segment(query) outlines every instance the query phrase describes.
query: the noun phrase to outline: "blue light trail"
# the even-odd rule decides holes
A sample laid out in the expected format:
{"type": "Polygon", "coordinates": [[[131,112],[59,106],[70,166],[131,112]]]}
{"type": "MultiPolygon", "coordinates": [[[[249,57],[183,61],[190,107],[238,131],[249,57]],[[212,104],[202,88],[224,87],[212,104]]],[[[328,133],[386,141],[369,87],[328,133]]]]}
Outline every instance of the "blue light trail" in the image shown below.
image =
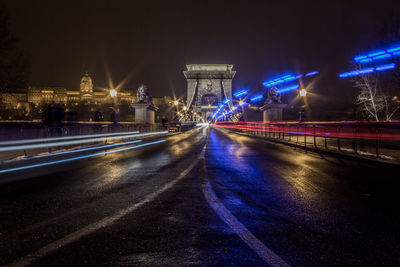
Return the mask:
{"type": "Polygon", "coordinates": [[[396,51],[400,51],[400,45],[399,47],[395,47],[387,50],[387,52],[391,53],[396,51]]]}
{"type": "Polygon", "coordinates": [[[390,54],[384,54],[382,55],[376,56],[371,59],[376,60],[388,58],[392,57],[392,55],[390,54]]]}
{"type": "Polygon", "coordinates": [[[60,155],[76,153],[81,152],[89,151],[93,150],[97,150],[106,149],[119,146],[124,146],[128,145],[142,142],[144,140],[135,140],[133,141],[125,142],[107,145],[90,147],[88,148],[77,149],[59,152],[52,153],[36,156],[35,158],[47,157],[52,156],[56,156],[60,155]]]}
{"type": "Polygon", "coordinates": [[[289,74],[291,75],[286,75],[269,81],[263,82],[263,86],[268,87],[279,84],[284,83],[302,78],[303,77],[308,77],[316,75],[320,72],[318,71],[312,71],[314,72],[310,72],[304,75],[302,74],[300,74],[296,76],[289,74]]]}
{"type": "Polygon", "coordinates": [[[251,102],[262,99],[264,97],[262,95],[258,95],[250,99],[250,101],[253,101],[251,102]]]}
{"type": "Polygon", "coordinates": [[[379,55],[385,54],[385,51],[377,51],[379,52],[375,52],[368,54],[368,57],[373,57],[379,55]]]}
{"type": "Polygon", "coordinates": [[[310,72],[304,75],[306,77],[313,76],[319,73],[319,71],[312,71],[314,72],[310,72]]]}
{"type": "Polygon", "coordinates": [[[369,58],[365,58],[367,59],[360,60],[359,62],[365,63],[370,62],[373,60],[369,58]]]}
{"type": "Polygon", "coordinates": [[[396,64],[392,63],[390,64],[382,65],[374,68],[372,67],[359,70],[355,70],[339,74],[340,79],[341,78],[345,78],[355,76],[362,74],[366,74],[371,73],[377,71],[381,71],[393,69],[396,67],[396,64]]]}
{"type": "Polygon", "coordinates": [[[396,67],[396,64],[392,63],[393,64],[382,65],[378,67],[376,67],[376,71],[382,71],[386,70],[393,69],[396,67]]]}
{"type": "Polygon", "coordinates": [[[249,92],[247,90],[244,90],[237,92],[233,95],[236,97],[238,97],[246,94],[249,92]]]}
{"type": "Polygon", "coordinates": [[[371,73],[375,71],[374,68],[365,68],[367,69],[363,69],[358,72],[361,74],[371,73]]]}
{"type": "Polygon", "coordinates": [[[368,63],[374,61],[382,60],[390,58],[394,56],[396,56],[400,55],[400,53],[396,53],[399,52],[400,52],[400,46],[396,46],[398,47],[393,47],[389,49],[371,52],[366,55],[361,55],[354,57],[354,61],[360,63],[368,63]]]}
{"type": "Polygon", "coordinates": [[[277,93],[281,93],[290,91],[295,90],[299,88],[299,85],[292,85],[294,86],[287,87],[276,91],[277,93]]]}
{"type": "Polygon", "coordinates": [[[82,159],[89,158],[97,156],[110,154],[134,149],[147,146],[165,142],[167,140],[158,140],[160,141],[156,141],[129,147],[117,149],[115,150],[96,153],[77,157],[70,158],[54,161],[36,164],[29,165],[13,168],[8,169],[0,170],[0,173],[7,173],[22,170],[52,165],[57,164],[74,161],[82,159]]]}

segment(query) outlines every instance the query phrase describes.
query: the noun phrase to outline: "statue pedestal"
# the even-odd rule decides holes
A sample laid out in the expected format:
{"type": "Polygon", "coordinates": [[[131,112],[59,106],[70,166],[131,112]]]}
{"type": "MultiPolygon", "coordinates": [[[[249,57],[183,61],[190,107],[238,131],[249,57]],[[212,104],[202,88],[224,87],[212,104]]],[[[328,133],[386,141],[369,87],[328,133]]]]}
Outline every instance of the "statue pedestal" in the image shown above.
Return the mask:
{"type": "Polygon", "coordinates": [[[267,104],[260,108],[263,112],[263,120],[264,122],[271,121],[282,121],[282,112],[285,107],[286,109],[287,104],[267,104]]]}
{"type": "Polygon", "coordinates": [[[155,122],[155,113],[156,107],[152,106],[148,104],[136,103],[137,104],[132,104],[132,106],[135,110],[135,122],[140,122],[154,124],[155,122]]]}

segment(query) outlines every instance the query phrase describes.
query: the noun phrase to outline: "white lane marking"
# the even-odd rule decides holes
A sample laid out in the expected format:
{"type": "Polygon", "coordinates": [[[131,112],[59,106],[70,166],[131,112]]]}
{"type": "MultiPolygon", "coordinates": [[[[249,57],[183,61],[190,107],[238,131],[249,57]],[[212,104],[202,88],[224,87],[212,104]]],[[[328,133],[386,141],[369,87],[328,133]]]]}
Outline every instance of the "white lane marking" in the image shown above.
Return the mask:
{"type": "Polygon", "coordinates": [[[209,181],[204,158],[203,160],[203,165],[206,181],[202,183],[202,190],[205,197],[207,201],[212,208],[217,214],[220,218],[223,221],[255,252],[268,264],[271,266],[291,266],[287,263],[270,249],[266,246],[245,227],[223,204],[218,198],[215,194],[209,181]]]}
{"type": "Polygon", "coordinates": [[[97,222],[91,224],[58,240],[49,244],[30,254],[24,256],[9,264],[4,266],[10,267],[12,266],[15,267],[27,266],[35,261],[49,254],[90,234],[102,228],[104,228],[113,224],[118,220],[142,206],[152,201],[160,194],[166,191],[171,188],[184,177],[197,165],[201,158],[198,158],[186,169],[180,173],[178,177],[166,184],[160,189],[148,195],[142,200],[134,205],[119,211],[113,215],[105,218],[97,222]]]}

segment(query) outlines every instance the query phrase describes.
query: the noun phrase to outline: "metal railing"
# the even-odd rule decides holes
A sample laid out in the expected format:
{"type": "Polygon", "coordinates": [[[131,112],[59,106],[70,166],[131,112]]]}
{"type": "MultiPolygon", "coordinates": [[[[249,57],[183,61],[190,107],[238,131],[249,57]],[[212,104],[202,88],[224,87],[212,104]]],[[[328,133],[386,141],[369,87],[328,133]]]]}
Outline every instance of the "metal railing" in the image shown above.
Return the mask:
{"type": "Polygon", "coordinates": [[[400,122],[364,122],[352,121],[350,122],[240,122],[236,123],[230,122],[218,122],[212,125],[215,127],[223,128],[265,138],[293,144],[306,150],[311,148],[319,150],[324,150],[335,151],[343,153],[352,153],[364,156],[374,157],[382,159],[400,159],[400,122]]]}

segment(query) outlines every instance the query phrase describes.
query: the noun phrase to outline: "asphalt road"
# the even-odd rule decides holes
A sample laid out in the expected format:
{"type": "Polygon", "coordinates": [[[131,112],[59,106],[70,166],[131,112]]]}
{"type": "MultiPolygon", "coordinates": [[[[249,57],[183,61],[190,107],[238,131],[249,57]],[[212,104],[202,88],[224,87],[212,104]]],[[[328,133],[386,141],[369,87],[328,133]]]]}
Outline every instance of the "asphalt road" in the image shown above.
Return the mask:
{"type": "Polygon", "coordinates": [[[43,266],[190,266],[194,265],[217,266],[266,266],[270,264],[300,266],[400,266],[400,214],[399,210],[400,168],[328,157],[266,142],[259,139],[223,132],[205,127],[200,127],[188,132],[164,138],[166,142],[155,145],[58,165],[48,166],[41,170],[32,169],[6,175],[30,176],[34,178],[0,186],[0,264],[43,266]]]}

